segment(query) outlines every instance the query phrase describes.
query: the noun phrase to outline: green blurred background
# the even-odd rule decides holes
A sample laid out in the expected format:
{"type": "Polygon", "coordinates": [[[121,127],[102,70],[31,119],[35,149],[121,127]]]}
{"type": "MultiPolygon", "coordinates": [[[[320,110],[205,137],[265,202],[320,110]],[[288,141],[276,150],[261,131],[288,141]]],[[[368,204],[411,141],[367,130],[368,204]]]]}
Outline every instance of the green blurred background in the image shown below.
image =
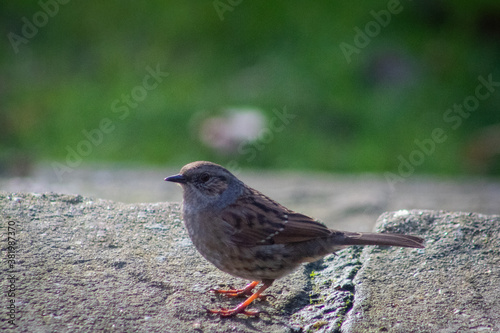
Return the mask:
{"type": "Polygon", "coordinates": [[[341,2],[329,1],[134,1],[43,1],[1,1],[0,13],[3,38],[0,52],[0,159],[3,170],[21,168],[23,163],[57,161],[67,166],[68,147],[76,151],[86,138],[82,132],[98,129],[103,119],[110,119],[112,129],[80,159],[82,163],[121,162],[145,165],[181,165],[190,161],[206,159],[223,164],[234,163],[242,167],[333,171],[338,172],[398,172],[401,157],[408,160],[418,147],[414,141],[430,139],[434,128],[442,128],[448,138],[414,167],[416,173],[457,174],[500,174],[500,86],[459,124],[444,120],[446,111],[475,93],[479,75],[500,83],[500,5],[497,0],[479,1],[384,1],[341,2]],[[209,117],[224,116],[227,108],[260,110],[267,120],[254,143],[239,142],[230,150],[215,149],[200,140],[200,124],[209,117]],[[134,88],[142,85],[149,68],[158,68],[169,75],[128,110],[127,116],[113,111],[113,102],[131,94],[134,88]],[[276,111],[284,109],[295,117],[278,132],[269,127],[276,111]],[[346,58],[340,45],[356,46],[357,28],[372,34],[357,51],[346,58]],[[378,24],[372,11],[381,15],[388,7],[400,9],[385,26],[378,24]]]}

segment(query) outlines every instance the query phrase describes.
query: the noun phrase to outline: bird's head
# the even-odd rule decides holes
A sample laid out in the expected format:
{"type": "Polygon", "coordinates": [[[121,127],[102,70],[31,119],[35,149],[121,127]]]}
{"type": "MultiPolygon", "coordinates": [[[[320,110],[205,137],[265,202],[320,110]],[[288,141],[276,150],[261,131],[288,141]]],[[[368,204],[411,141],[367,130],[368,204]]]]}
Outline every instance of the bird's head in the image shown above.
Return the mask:
{"type": "Polygon", "coordinates": [[[233,174],[221,166],[211,162],[202,161],[198,161],[187,164],[183,167],[179,174],[165,178],[165,181],[175,182],[181,185],[184,191],[184,205],[188,204],[197,205],[201,207],[208,205],[222,206],[232,203],[234,197],[239,197],[241,186],[238,184],[242,184],[233,174]]]}

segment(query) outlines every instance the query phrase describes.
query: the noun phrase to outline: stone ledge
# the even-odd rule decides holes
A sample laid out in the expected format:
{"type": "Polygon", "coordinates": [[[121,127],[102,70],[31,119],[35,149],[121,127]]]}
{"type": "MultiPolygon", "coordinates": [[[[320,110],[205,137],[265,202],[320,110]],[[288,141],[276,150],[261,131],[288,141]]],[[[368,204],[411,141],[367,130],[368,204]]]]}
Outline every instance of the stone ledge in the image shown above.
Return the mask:
{"type": "MultiPolygon", "coordinates": [[[[208,293],[209,288],[229,285],[242,286],[247,282],[218,271],[201,257],[193,247],[182,225],[178,204],[164,203],[142,204],[125,204],[79,196],[51,194],[0,193],[0,220],[4,241],[9,220],[16,223],[16,262],[12,269],[2,260],[2,275],[15,276],[15,298],[3,295],[0,328],[13,331],[132,331],[143,332],[188,331],[222,332],[231,331],[256,332],[298,332],[302,331],[333,332],[408,332],[497,331],[500,309],[499,217],[475,214],[426,211],[403,211],[381,215],[379,222],[379,230],[422,235],[428,240],[425,250],[371,247],[346,249],[319,262],[311,264],[276,282],[268,291],[277,298],[255,303],[252,307],[262,311],[260,319],[242,317],[223,319],[206,314],[204,307],[234,306],[240,301],[223,299],[208,293]],[[6,307],[14,299],[16,310],[16,329],[8,322],[6,307]]],[[[2,278],[2,290],[9,290],[9,281],[2,278]]],[[[2,253],[8,248],[3,242],[2,253]]]]}
{"type": "Polygon", "coordinates": [[[385,213],[378,220],[378,231],[413,233],[423,235],[427,242],[425,249],[412,251],[410,256],[405,255],[403,249],[387,251],[374,247],[366,247],[361,256],[362,267],[356,275],[354,282],[356,293],[354,304],[342,326],[342,332],[500,332],[500,216],[489,216],[472,213],[415,210],[385,213]]]}

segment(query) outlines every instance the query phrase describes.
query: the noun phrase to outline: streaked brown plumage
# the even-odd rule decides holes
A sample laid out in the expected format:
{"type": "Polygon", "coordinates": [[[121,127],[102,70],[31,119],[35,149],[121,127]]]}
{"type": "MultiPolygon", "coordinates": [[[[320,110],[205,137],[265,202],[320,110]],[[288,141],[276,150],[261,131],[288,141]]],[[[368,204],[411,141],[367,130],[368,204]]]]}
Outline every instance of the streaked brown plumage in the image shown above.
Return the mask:
{"type": "Polygon", "coordinates": [[[222,316],[230,316],[240,313],[257,316],[257,311],[246,310],[246,307],[277,279],[290,273],[303,263],[315,261],[329,254],[351,245],[378,245],[423,248],[423,239],[415,236],[392,234],[345,232],[331,229],[307,216],[290,210],[254,189],[250,188],[221,166],[210,162],[200,161],[188,164],[181,169],[180,174],[166,178],[165,180],[179,183],[184,191],[183,216],[189,235],[198,251],[209,261],[223,271],[235,276],[254,281],[245,288],[238,290],[214,290],[228,296],[252,295],[235,309],[209,310],[222,316]],[[263,281],[263,286],[253,295],[252,291],[258,283],[263,281]]]}

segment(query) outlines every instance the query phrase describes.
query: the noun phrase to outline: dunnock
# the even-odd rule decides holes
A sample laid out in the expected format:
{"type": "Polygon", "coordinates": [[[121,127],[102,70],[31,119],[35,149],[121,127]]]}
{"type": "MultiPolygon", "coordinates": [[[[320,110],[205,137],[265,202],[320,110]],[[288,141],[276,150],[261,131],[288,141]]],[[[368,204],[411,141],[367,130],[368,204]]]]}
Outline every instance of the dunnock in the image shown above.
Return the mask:
{"type": "Polygon", "coordinates": [[[207,310],[225,317],[232,316],[240,313],[252,316],[258,315],[258,311],[246,309],[249,304],[257,298],[277,279],[290,273],[303,263],[312,262],[350,245],[375,245],[420,248],[424,247],[422,238],[407,235],[393,234],[349,232],[333,230],[305,215],[292,211],[246,185],[222,166],[209,162],[199,161],[188,164],[182,168],[179,174],[165,178],[166,181],[179,183],[183,189],[183,218],[190,237],[198,251],[210,262],[221,270],[234,276],[253,281],[243,289],[229,290],[211,290],[232,297],[250,295],[245,301],[233,309],[207,310]],[[264,284],[256,293],[251,292],[260,282],[264,284]]]}

